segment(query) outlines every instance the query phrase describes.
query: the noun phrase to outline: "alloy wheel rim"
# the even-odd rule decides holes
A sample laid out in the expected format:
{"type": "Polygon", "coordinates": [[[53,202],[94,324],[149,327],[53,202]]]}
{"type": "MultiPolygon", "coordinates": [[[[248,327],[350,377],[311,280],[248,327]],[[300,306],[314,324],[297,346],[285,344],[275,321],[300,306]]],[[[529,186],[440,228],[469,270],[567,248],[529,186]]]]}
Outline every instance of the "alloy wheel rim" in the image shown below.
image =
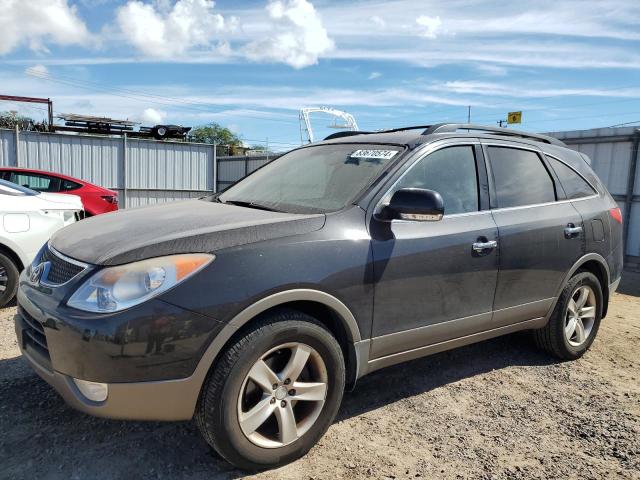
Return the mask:
{"type": "Polygon", "coordinates": [[[0,292],[4,292],[6,290],[8,283],[8,275],[5,267],[0,265],[0,292]]]}
{"type": "Polygon", "coordinates": [[[258,446],[265,448],[279,448],[292,443],[302,436],[312,427],[319,416],[325,403],[328,386],[328,376],[326,366],[320,354],[310,346],[300,342],[290,342],[271,349],[263,355],[255,363],[243,381],[237,403],[238,420],[241,430],[248,440],[258,446]]]}
{"type": "Polygon", "coordinates": [[[596,297],[592,288],[586,285],[582,285],[576,289],[572,295],[567,307],[564,329],[565,338],[569,344],[574,347],[578,347],[584,344],[590,336],[595,321],[596,309],[596,297]]]}

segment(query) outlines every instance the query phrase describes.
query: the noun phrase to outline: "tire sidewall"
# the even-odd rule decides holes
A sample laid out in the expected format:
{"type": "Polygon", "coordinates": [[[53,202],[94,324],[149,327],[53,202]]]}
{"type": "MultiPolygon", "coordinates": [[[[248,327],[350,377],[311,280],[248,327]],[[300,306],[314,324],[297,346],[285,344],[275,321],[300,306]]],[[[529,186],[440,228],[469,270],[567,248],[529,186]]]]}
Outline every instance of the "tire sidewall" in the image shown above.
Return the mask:
{"type": "Polygon", "coordinates": [[[237,359],[224,385],[217,409],[220,423],[223,427],[220,432],[214,432],[216,446],[225,457],[242,452],[242,461],[251,463],[257,469],[288,462],[298,458],[306,453],[321,437],[334,419],[340,404],[344,388],[344,366],[341,349],[330,333],[317,325],[299,321],[287,321],[276,324],[259,336],[250,349],[243,350],[237,359]],[[265,448],[255,445],[245,436],[240,427],[237,412],[237,402],[243,382],[255,362],[265,353],[273,348],[289,342],[298,342],[307,344],[319,353],[325,364],[328,376],[328,392],[322,411],[313,426],[301,437],[291,444],[278,448],[265,448]]]}
{"type": "Polygon", "coordinates": [[[565,289],[562,299],[562,308],[556,324],[557,334],[562,340],[563,346],[569,355],[575,358],[582,356],[590,347],[595,339],[601,322],[603,307],[603,297],[601,285],[597,278],[592,273],[586,272],[581,272],[573,277],[565,289]],[[564,330],[568,305],[577,288],[584,285],[591,287],[596,297],[596,314],[593,326],[588,338],[582,345],[578,346],[571,345],[566,337],[564,330]]]}
{"type": "Polygon", "coordinates": [[[0,266],[4,267],[7,275],[8,279],[5,291],[0,292],[0,307],[2,307],[12,300],[16,293],[18,284],[19,274],[18,268],[12,260],[4,254],[0,253],[0,266]]]}

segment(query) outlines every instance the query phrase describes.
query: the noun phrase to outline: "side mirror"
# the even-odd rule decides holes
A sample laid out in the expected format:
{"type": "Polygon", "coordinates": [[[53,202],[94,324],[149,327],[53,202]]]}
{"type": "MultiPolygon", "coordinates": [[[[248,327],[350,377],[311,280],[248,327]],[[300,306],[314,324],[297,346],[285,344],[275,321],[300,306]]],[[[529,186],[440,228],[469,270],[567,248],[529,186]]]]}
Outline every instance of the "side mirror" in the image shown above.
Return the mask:
{"type": "Polygon", "coordinates": [[[396,219],[415,221],[437,221],[441,220],[444,214],[444,208],[442,196],[437,192],[432,190],[416,188],[403,188],[394,193],[389,203],[379,212],[378,219],[389,221],[396,219]]]}

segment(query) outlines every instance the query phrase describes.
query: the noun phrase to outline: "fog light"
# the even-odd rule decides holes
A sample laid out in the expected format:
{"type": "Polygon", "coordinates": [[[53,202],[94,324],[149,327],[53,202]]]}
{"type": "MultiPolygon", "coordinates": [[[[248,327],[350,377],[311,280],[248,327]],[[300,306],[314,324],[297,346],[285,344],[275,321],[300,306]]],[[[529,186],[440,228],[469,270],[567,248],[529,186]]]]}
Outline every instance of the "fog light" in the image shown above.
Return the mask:
{"type": "Polygon", "coordinates": [[[107,399],[108,393],[108,384],[88,381],[73,378],[75,384],[83,395],[88,399],[95,402],[101,402],[107,399]]]}

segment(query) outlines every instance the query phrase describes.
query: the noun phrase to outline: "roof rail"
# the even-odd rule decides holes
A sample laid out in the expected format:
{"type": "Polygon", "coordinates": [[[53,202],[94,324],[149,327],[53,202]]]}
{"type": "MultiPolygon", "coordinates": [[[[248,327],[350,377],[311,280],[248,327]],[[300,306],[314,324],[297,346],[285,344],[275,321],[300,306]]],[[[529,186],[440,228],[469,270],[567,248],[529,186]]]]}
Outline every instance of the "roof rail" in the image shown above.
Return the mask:
{"type": "Polygon", "coordinates": [[[534,140],[556,145],[565,146],[567,145],[560,140],[550,136],[497,127],[487,126],[476,124],[452,123],[443,123],[430,126],[422,132],[423,136],[438,133],[454,133],[460,130],[483,132],[496,135],[502,135],[534,140]]]}

